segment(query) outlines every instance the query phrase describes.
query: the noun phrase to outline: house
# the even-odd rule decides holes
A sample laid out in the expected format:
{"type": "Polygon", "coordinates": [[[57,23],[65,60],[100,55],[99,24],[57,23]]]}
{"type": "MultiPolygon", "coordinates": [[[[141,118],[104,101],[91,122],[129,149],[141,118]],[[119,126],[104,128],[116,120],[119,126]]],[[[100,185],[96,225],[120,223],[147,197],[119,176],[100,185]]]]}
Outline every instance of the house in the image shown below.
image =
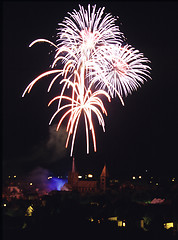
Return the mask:
{"type": "Polygon", "coordinates": [[[8,186],[9,197],[12,198],[14,198],[19,199],[23,197],[23,195],[21,191],[18,186],[12,185],[14,186],[8,186]]]}

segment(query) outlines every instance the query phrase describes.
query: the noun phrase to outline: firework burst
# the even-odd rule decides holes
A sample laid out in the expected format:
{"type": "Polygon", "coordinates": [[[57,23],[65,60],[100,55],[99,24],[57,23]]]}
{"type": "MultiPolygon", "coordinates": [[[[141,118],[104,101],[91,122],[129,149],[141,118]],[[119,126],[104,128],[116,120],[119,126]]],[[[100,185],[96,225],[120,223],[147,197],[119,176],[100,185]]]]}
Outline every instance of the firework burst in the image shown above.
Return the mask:
{"type": "Polygon", "coordinates": [[[94,57],[92,61],[88,62],[88,67],[93,69],[92,75],[93,75],[92,81],[96,82],[96,86],[102,89],[107,91],[111,97],[118,95],[123,103],[122,97],[126,97],[129,93],[130,94],[139,87],[149,78],[150,78],[149,73],[151,68],[146,64],[150,61],[141,53],[137,50],[132,47],[133,46],[127,45],[122,46],[120,45],[115,45],[111,46],[104,46],[100,48],[97,52],[96,56],[94,57]],[[95,67],[97,64],[97,69],[95,67]]]}
{"type": "Polygon", "coordinates": [[[55,55],[51,67],[53,69],[43,73],[33,80],[26,88],[22,96],[24,97],[27,92],[29,93],[36,82],[45,77],[50,75],[54,75],[47,90],[50,91],[55,81],[58,80],[62,86],[60,90],[60,94],[52,99],[47,106],[50,106],[54,101],[58,101],[58,106],[56,111],[52,117],[49,124],[51,124],[54,119],[58,114],[63,113],[57,125],[57,130],[59,129],[64,119],[68,117],[68,121],[66,129],[68,135],[66,143],[67,148],[72,135],[71,146],[71,155],[72,157],[78,124],[82,114],[84,115],[86,137],[87,149],[87,153],[89,153],[89,132],[91,131],[94,149],[96,152],[96,139],[94,127],[91,115],[95,114],[99,123],[105,132],[105,124],[103,114],[108,115],[101,99],[102,94],[110,103],[110,98],[118,96],[124,106],[123,98],[139,87],[144,83],[149,75],[150,68],[147,64],[149,61],[143,54],[129,45],[123,45],[123,34],[115,24],[116,20],[110,13],[104,15],[104,7],[96,10],[96,4],[91,8],[89,4],[87,11],[79,4],[79,11],[74,10],[69,16],[64,18],[63,22],[58,24],[57,44],[45,39],[37,39],[30,44],[30,47],[39,42],[46,42],[55,47],[55,55]],[[72,89],[70,97],[65,94],[68,88],[72,89]],[[63,69],[57,69],[59,62],[63,64],[63,69]]]}

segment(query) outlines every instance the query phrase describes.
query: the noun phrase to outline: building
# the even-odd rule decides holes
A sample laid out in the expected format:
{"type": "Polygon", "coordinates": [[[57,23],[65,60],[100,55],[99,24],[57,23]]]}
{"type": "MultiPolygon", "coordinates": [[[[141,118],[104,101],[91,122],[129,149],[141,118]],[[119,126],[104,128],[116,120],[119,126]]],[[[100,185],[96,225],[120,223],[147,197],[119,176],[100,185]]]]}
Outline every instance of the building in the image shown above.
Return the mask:
{"type": "Polygon", "coordinates": [[[75,158],[73,158],[72,167],[72,171],[69,172],[68,177],[68,188],[72,190],[75,190],[81,193],[89,192],[106,191],[108,174],[106,167],[106,164],[104,167],[100,176],[100,181],[89,179],[91,180],[81,180],[79,179],[79,175],[77,171],[76,172],[75,163],[75,158]]]}
{"type": "Polygon", "coordinates": [[[20,190],[19,186],[12,184],[14,185],[12,185],[5,187],[4,187],[2,195],[2,198],[8,199],[6,200],[9,201],[13,199],[20,199],[24,197],[24,196],[21,189],[20,190]]]}
{"type": "Polygon", "coordinates": [[[105,192],[106,190],[107,185],[108,181],[106,180],[108,180],[108,176],[109,176],[106,168],[106,164],[105,164],[101,174],[100,177],[100,189],[105,192]]]}

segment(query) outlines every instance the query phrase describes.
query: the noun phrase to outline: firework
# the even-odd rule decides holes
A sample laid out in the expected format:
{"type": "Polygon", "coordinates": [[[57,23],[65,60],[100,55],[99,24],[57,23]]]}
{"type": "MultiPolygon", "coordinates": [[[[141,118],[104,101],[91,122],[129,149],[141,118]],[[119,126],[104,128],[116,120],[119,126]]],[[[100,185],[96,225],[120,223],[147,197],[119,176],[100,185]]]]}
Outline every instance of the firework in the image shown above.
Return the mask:
{"type": "MultiPolygon", "coordinates": [[[[71,147],[71,154],[72,156],[75,138],[79,120],[82,113],[84,114],[86,134],[87,149],[87,153],[89,153],[89,130],[91,130],[94,147],[94,151],[96,151],[96,140],[94,128],[92,120],[92,112],[96,114],[98,120],[103,129],[104,132],[105,130],[105,125],[103,117],[100,110],[99,111],[99,107],[106,116],[108,114],[107,113],[102,101],[98,96],[103,95],[107,97],[108,101],[110,101],[110,97],[106,92],[102,90],[98,90],[93,93],[92,94],[91,88],[92,82],[90,85],[88,89],[85,89],[84,94],[80,92],[84,90],[81,88],[80,81],[71,82],[67,79],[61,81],[69,84],[72,89],[72,97],[64,96],[61,95],[54,98],[50,101],[48,105],[49,105],[56,100],[60,99],[65,99],[69,101],[69,104],[65,104],[64,106],[58,108],[57,110],[52,117],[50,121],[50,124],[58,113],[63,110],[69,108],[62,117],[59,122],[57,126],[57,130],[58,130],[64,119],[69,115],[70,115],[67,126],[67,129],[68,135],[66,143],[66,148],[68,145],[69,139],[72,134],[73,134],[71,147]]],[[[79,77],[77,73],[77,77],[80,78],[80,75],[79,77]]]]}
{"type": "Polygon", "coordinates": [[[52,117],[49,124],[51,124],[53,120],[58,114],[63,113],[58,123],[56,131],[59,129],[64,119],[68,117],[68,121],[66,129],[68,135],[66,143],[67,148],[72,135],[71,146],[71,150],[70,154],[72,157],[77,129],[82,114],[84,115],[87,150],[89,154],[89,131],[91,131],[94,149],[96,152],[96,139],[94,127],[92,119],[93,114],[95,114],[104,132],[105,130],[105,124],[103,114],[108,115],[100,96],[105,96],[110,103],[110,98],[118,96],[124,106],[123,98],[139,87],[144,83],[149,75],[150,67],[146,64],[150,61],[142,55],[143,54],[129,45],[123,45],[124,36],[117,25],[115,25],[116,19],[109,13],[104,16],[104,8],[99,8],[96,12],[96,4],[91,8],[89,4],[87,11],[79,4],[79,11],[74,10],[59,25],[56,44],[46,39],[38,39],[32,42],[29,47],[39,42],[46,42],[55,47],[55,55],[51,67],[53,69],[43,73],[33,80],[26,88],[22,96],[30,92],[35,83],[41,79],[49,75],[54,75],[47,90],[50,91],[55,81],[58,80],[62,86],[60,90],[60,94],[52,99],[47,106],[50,106],[54,101],[58,101],[58,106],[56,111],[52,117]],[[71,89],[71,96],[66,94],[66,89],[71,89]],[[58,69],[58,62],[63,65],[63,69],[58,69]]]}
{"type": "Polygon", "coordinates": [[[97,87],[107,91],[111,97],[118,95],[123,103],[122,97],[126,97],[129,93],[130,94],[139,87],[150,77],[149,72],[151,68],[146,64],[150,61],[145,57],[140,52],[129,45],[121,46],[116,45],[112,46],[103,46],[98,50],[96,55],[93,60],[87,64],[94,69],[92,74],[93,76],[92,81],[95,81],[97,87]],[[94,67],[95,64],[99,68],[94,67]]]}

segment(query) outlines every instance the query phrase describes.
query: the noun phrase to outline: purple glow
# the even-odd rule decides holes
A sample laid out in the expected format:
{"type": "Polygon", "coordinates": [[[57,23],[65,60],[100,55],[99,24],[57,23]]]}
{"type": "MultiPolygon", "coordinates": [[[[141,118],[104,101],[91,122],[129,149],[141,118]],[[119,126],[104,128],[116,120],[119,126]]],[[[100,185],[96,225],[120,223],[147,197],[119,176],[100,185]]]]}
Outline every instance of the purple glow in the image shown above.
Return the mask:
{"type": "Polygon", "coordinates": [[[56,190],[60,191],[64,184],[67,183],[67,179],[61,179],[54,177],[49,180],[48,181],[48,187],[50,191],[55,190],[56,190]]]}

